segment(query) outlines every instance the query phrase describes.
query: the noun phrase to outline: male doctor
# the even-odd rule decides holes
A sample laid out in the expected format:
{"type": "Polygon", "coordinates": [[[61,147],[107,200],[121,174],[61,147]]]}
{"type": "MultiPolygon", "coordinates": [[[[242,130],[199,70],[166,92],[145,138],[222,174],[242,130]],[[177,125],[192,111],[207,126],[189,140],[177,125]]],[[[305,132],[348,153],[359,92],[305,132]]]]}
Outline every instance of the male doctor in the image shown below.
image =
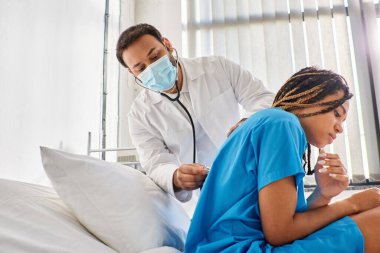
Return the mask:
{"type": "Polygon", "coordinates": [[[128,120],[132,141],[136,148],[143,168],[149,177],[164,190],[172,195],[182,202],[188,202],[192,197],[192,191],[201,187],[207,175],[208,171],[218,150],[229,134],[243,121],[240,114],[239,105],[244,109],[246,118],[257,111],[271,106],[273,99],[273,94],[265,89],[261,81],[253,77],[251,73],[225,58],[216,56],[191,59],[179,58],[170,41],[162,36],[156,28],[148,24],[138,24],[127,29],[120,35],[117,45],[117,57],[119,61],[135,78],[136,83],[144,87],[135,100],[128,115],[128,120]]]}

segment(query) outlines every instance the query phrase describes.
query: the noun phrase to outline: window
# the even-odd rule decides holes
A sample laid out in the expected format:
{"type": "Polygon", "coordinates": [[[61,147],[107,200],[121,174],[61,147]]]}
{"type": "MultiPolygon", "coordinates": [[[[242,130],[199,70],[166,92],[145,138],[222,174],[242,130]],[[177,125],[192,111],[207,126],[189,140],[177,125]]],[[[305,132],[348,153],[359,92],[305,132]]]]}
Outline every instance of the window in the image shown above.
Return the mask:
{"type": "Polygon", "coordinates": [[[327,151],[339,153],[348,170],[353,183],[358,184],[380,181],[379,136],[379,116],[380,102],[375,98],[380,96],[380,74],[375,71],[380,69],[380,62],[378,50],[379,40],[379,1],[339,0],[317,0],[313,1],[295,0],[279,1],[271,0],[182,0],[183,56],[192,57],[211,55],[222,55],[240,64],[262,80],[270,90],[276,92],[286,79],[293,73],[306,66],[314,65],[333,70],[346,78],[355,97],[351,100],[350,112],[344,132],[327,151]]]}

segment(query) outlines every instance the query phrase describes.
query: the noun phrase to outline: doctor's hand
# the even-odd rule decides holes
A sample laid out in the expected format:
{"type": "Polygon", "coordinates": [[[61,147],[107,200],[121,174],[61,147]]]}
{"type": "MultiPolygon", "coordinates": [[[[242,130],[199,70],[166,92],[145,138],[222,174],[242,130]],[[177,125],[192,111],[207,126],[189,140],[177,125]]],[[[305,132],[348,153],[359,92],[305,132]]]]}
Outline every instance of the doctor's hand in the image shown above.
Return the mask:
{"type": "Polygon", "coordinates": [[[228,134],[227,132],[227,137],[229,137],[232,132],[246,120],[248,119],[246,118],[242,118],[242,119],[229,129],[228,134]]]}
{"type": "Polygon", "coordinates": [[[185,164],[181,165],[178,169],[175,170],[173,177],[173,183],[174,189],[175,191],[186,190],[188,191],[197,189],[202,186],[206,177],[208,172],[205,167],[204,165],[198,164],[194,163],[196,164],[185,164]]]}
{"type": "Polygon", "coordinates": [[[320,195],[327,199],[331,199],[339,194],[347,188],[349,184],[349,178],[347,174],[347,171],[342,162],[338,154],[325,153],[322,148],[318,157],[317,163],[315,166],[315,177],[320,195]]]}

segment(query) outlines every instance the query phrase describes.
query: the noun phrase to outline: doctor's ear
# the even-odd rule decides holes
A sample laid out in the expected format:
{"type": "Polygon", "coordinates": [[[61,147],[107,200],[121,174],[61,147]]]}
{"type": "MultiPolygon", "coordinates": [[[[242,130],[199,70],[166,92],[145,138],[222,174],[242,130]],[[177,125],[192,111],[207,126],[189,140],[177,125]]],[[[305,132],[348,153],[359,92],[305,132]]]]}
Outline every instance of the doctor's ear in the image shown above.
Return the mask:
{"type": "Polygon", "coordinates": [[[173,52],[173,47],[170,41],[165,37],[163,37],[162,41],[165,46],[166,46],[167,50],[171,53],[173,52]]]}

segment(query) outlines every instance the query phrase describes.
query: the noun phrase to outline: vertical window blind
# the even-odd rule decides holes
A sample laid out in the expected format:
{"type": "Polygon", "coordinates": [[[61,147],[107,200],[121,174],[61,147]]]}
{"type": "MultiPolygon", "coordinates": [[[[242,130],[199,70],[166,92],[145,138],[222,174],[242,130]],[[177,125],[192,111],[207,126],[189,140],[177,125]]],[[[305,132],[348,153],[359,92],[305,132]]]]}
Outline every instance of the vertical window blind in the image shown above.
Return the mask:
{"type": "MultiPolygon", "coordinates": [[[[338,153],[349,172],[353,184],[379,182],[380,178],[378,101],[375,92],[380,86],[380,81],[378,77],[379,57],[370,59],[369,55],[377,53],[375,44],[379,42],[379,1],[339,0],[182,0],[183,56],[192,57],[211,55],[222,55],[240,64],[264,82],[268,89],[276,92],[293,73],[307,66],[317,66],[335,71],[345,77],[354,96],[350,103],[350,112],[344,127],[344,132],[325,151],[338,153]]],[[[313,162],[319,150],[313,150],[313,162]]],[[[316,183],[310,177],[309,184],[316,183]]]]}

